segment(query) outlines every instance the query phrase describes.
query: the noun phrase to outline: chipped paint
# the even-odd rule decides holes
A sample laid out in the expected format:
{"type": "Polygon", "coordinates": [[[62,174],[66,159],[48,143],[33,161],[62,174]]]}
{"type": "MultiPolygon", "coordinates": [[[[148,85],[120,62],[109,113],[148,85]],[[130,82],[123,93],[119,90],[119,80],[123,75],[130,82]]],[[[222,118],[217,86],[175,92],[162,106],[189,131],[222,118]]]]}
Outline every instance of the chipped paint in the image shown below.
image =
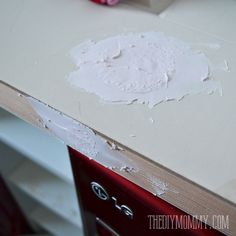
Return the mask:
{"type": "Polygon", "coordinates": [[[124,151],[124,149],[118,145],[111,141],[107,140],[104,141],[109,145],[107,146],[111,147],[109,148],[113,150],[124,151]]]}
{"type": "Polygon", "coordinates": [[[126,166],[124,166],[120,168],[120,171],[124,171],[128,173],[129,173],[136,170],[132,167],[126,166]]]}

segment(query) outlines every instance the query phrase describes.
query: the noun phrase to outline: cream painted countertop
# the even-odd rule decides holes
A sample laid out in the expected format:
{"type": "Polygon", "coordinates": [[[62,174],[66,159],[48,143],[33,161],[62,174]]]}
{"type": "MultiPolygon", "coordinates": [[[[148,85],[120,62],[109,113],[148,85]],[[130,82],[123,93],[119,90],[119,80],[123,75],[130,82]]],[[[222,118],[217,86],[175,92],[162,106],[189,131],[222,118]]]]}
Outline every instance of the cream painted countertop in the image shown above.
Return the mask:
{"type": "Polygon", "coordinates": [[[49,105],[151,160],[165,167],[236,204],[236,96],[236,32],[235,28],[236,16],[236,1],[230,0],[225,1],[217,0],[177,0],[159,16],[124,4],[111,8],[96,5],[86,0],[50,0],[46,1],[16,0],[0,0],[0,80],[15,88],[49,105]],[[216,65],[227,59],[230,69],[228,73],[219,70],[214,76],[222,82],[223,96],[216,94],[210,95],[202,94],[188,97],[179,102],[173,102],[163,103],[151,109],[144,105],[114,105],[102,103],[97,96],[89,94],[82,90],[71,87],[66,79],[69,73],[73,70],[74,66],[68,54],[69,50],[83,41],[89,39],[100,39],[113,35],[130,32],[143,32],[146,31],[160,31],[166,34],[190,43],[192,47],[203,51],[216,65]],[[208,44],[218,44],[222,47],[218,50],[209,49],[208,44]],[[149,120],[150,116],[156,121],[152,124],[149,120]],[[134,133],[135,137],[129,135],[134,133]]]}

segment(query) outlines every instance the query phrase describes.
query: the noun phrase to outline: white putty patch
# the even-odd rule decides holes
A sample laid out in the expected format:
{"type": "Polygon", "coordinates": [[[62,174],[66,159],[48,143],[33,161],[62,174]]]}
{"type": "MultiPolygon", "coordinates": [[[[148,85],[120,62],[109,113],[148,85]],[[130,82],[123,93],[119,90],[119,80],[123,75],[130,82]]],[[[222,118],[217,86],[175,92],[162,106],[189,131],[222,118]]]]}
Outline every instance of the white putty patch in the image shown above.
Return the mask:
{"type": "Polygon", "coordinates": [[[28,98],[28,100],[31,104],[34,109],[40,117],[43,125],[50,132],[58,138],[74,148],[81,151],[85,155],[91,158],[95,158],[99,152],[98,143],[99,141],[93,131],[82,124],[68,117],[46,105],[33,98],[28,98]]]}
{"type": "Polygon", "coordinates": [[[40,121],[44,127],[48,130],[48,132],[58,138],[64,143],[69,146],[77,150],[89,158],[94,160],[109,169],[127,173],[127,175],[141,176],[145,179],[145,183],[149,184],[154,194],[161,195],[168,191],[167,184],[157,178],[154,178],[149,174],[142,170],[142,166],[130,159],[124,154],[124,149],[113,143],[95,134],[91,129],[79,122],[59,112],[47,105],[31,97],[27,97],[27,99],[35,111],[40,117],[40,121]]]}
{"type": "Polygon", "coordinates": [[[91,159],[96,161],[104,166],[108,168],[121,170],[120,169],[125,166],[129,166],[134,172],[139,170],[139,167],[133,162],[125,157],[122,153],[123,149],[117,145],[110,142],[95,134],[92,129],[91,129],[79,122],[61,113],[39,101],[33,98],[28,97],[28,101],[29,101],[33,108],[40,117],[43,125],[51,134],[55,136],[61,140],[67,145],[77,150],[91,159]]]}
{"type": "Polygon", "coordinates": [[[148,32],[144,33],[138,33],[134,34],[120,35],[102,40],[98,42],[88,41],[79,45],[71,50],[70,54],[77,68],[68,77],[69,82],[74,86],[81,88],[90,93],[96,94],[104,101],[109,102],[129,104],[135,101],[139,103],[147,104],[151,108],[160,102],[176,100],[179,101],[187,95],[196,94],[203,92],[207,93],[217,91],[220,87],[220,83],[211,79],[210,63],[207,57],[201,52],[192,50],[189,44],[175,38],[165,36],[163,33],[155,32],[148,32]]]}

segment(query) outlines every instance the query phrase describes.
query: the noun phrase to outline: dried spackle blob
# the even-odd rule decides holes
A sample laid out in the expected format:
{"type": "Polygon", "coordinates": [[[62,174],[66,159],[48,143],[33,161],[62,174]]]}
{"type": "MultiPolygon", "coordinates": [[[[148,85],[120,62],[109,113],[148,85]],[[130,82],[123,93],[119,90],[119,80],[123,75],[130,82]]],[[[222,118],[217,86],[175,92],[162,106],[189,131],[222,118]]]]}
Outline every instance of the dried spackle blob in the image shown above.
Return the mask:
{"type": "Polygon", "coordinates": [[[144,33],[134,33],[126,35],[119,35],[102,40],[98,42],[90,41],[85,42],[72,49],[70,53],[77,67],[77,69],[71,73],[68,78],[69,82],[73,85],[83,89],[90,93],[96,94],[103,100],[107,102],[122,103],[130,104],[135,101],[139,103],[147,104],[150,108],[162,101],[179,100],[188,95],[203,92],[209,93],[220,89],[220,83],[213,80],[210,76],[210,69],[209,62],[206,56],[201,52],[192,50],[188,44],[175,38],[166,36],[162,33],[156,32],[148,32],[144,33]]]}

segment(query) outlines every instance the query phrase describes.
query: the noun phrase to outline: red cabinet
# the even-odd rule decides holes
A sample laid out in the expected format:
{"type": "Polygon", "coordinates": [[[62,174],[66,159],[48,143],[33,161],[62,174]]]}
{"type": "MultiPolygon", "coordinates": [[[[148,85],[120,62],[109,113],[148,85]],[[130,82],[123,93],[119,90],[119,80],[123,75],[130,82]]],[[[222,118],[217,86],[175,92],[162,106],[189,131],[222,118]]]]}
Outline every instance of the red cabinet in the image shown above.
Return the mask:
{"type": "Polygon", "coordinates": [[[85,234],[91,236],[95,235],[106,236],[112,235],[131,236],[136,235],[140,236],[163,235],[223,235],[205,225],[203,229],[182,229],[181,224],[177,228],[168,229],[164,226],[169,222],[161,222],[160,219],[168,219],[163,216],[190,216],[173,206],[136,185],[106,168],[84,156],[78,152],[69,148],[71,160],[79,201],[81,208],[85,234]]]}

